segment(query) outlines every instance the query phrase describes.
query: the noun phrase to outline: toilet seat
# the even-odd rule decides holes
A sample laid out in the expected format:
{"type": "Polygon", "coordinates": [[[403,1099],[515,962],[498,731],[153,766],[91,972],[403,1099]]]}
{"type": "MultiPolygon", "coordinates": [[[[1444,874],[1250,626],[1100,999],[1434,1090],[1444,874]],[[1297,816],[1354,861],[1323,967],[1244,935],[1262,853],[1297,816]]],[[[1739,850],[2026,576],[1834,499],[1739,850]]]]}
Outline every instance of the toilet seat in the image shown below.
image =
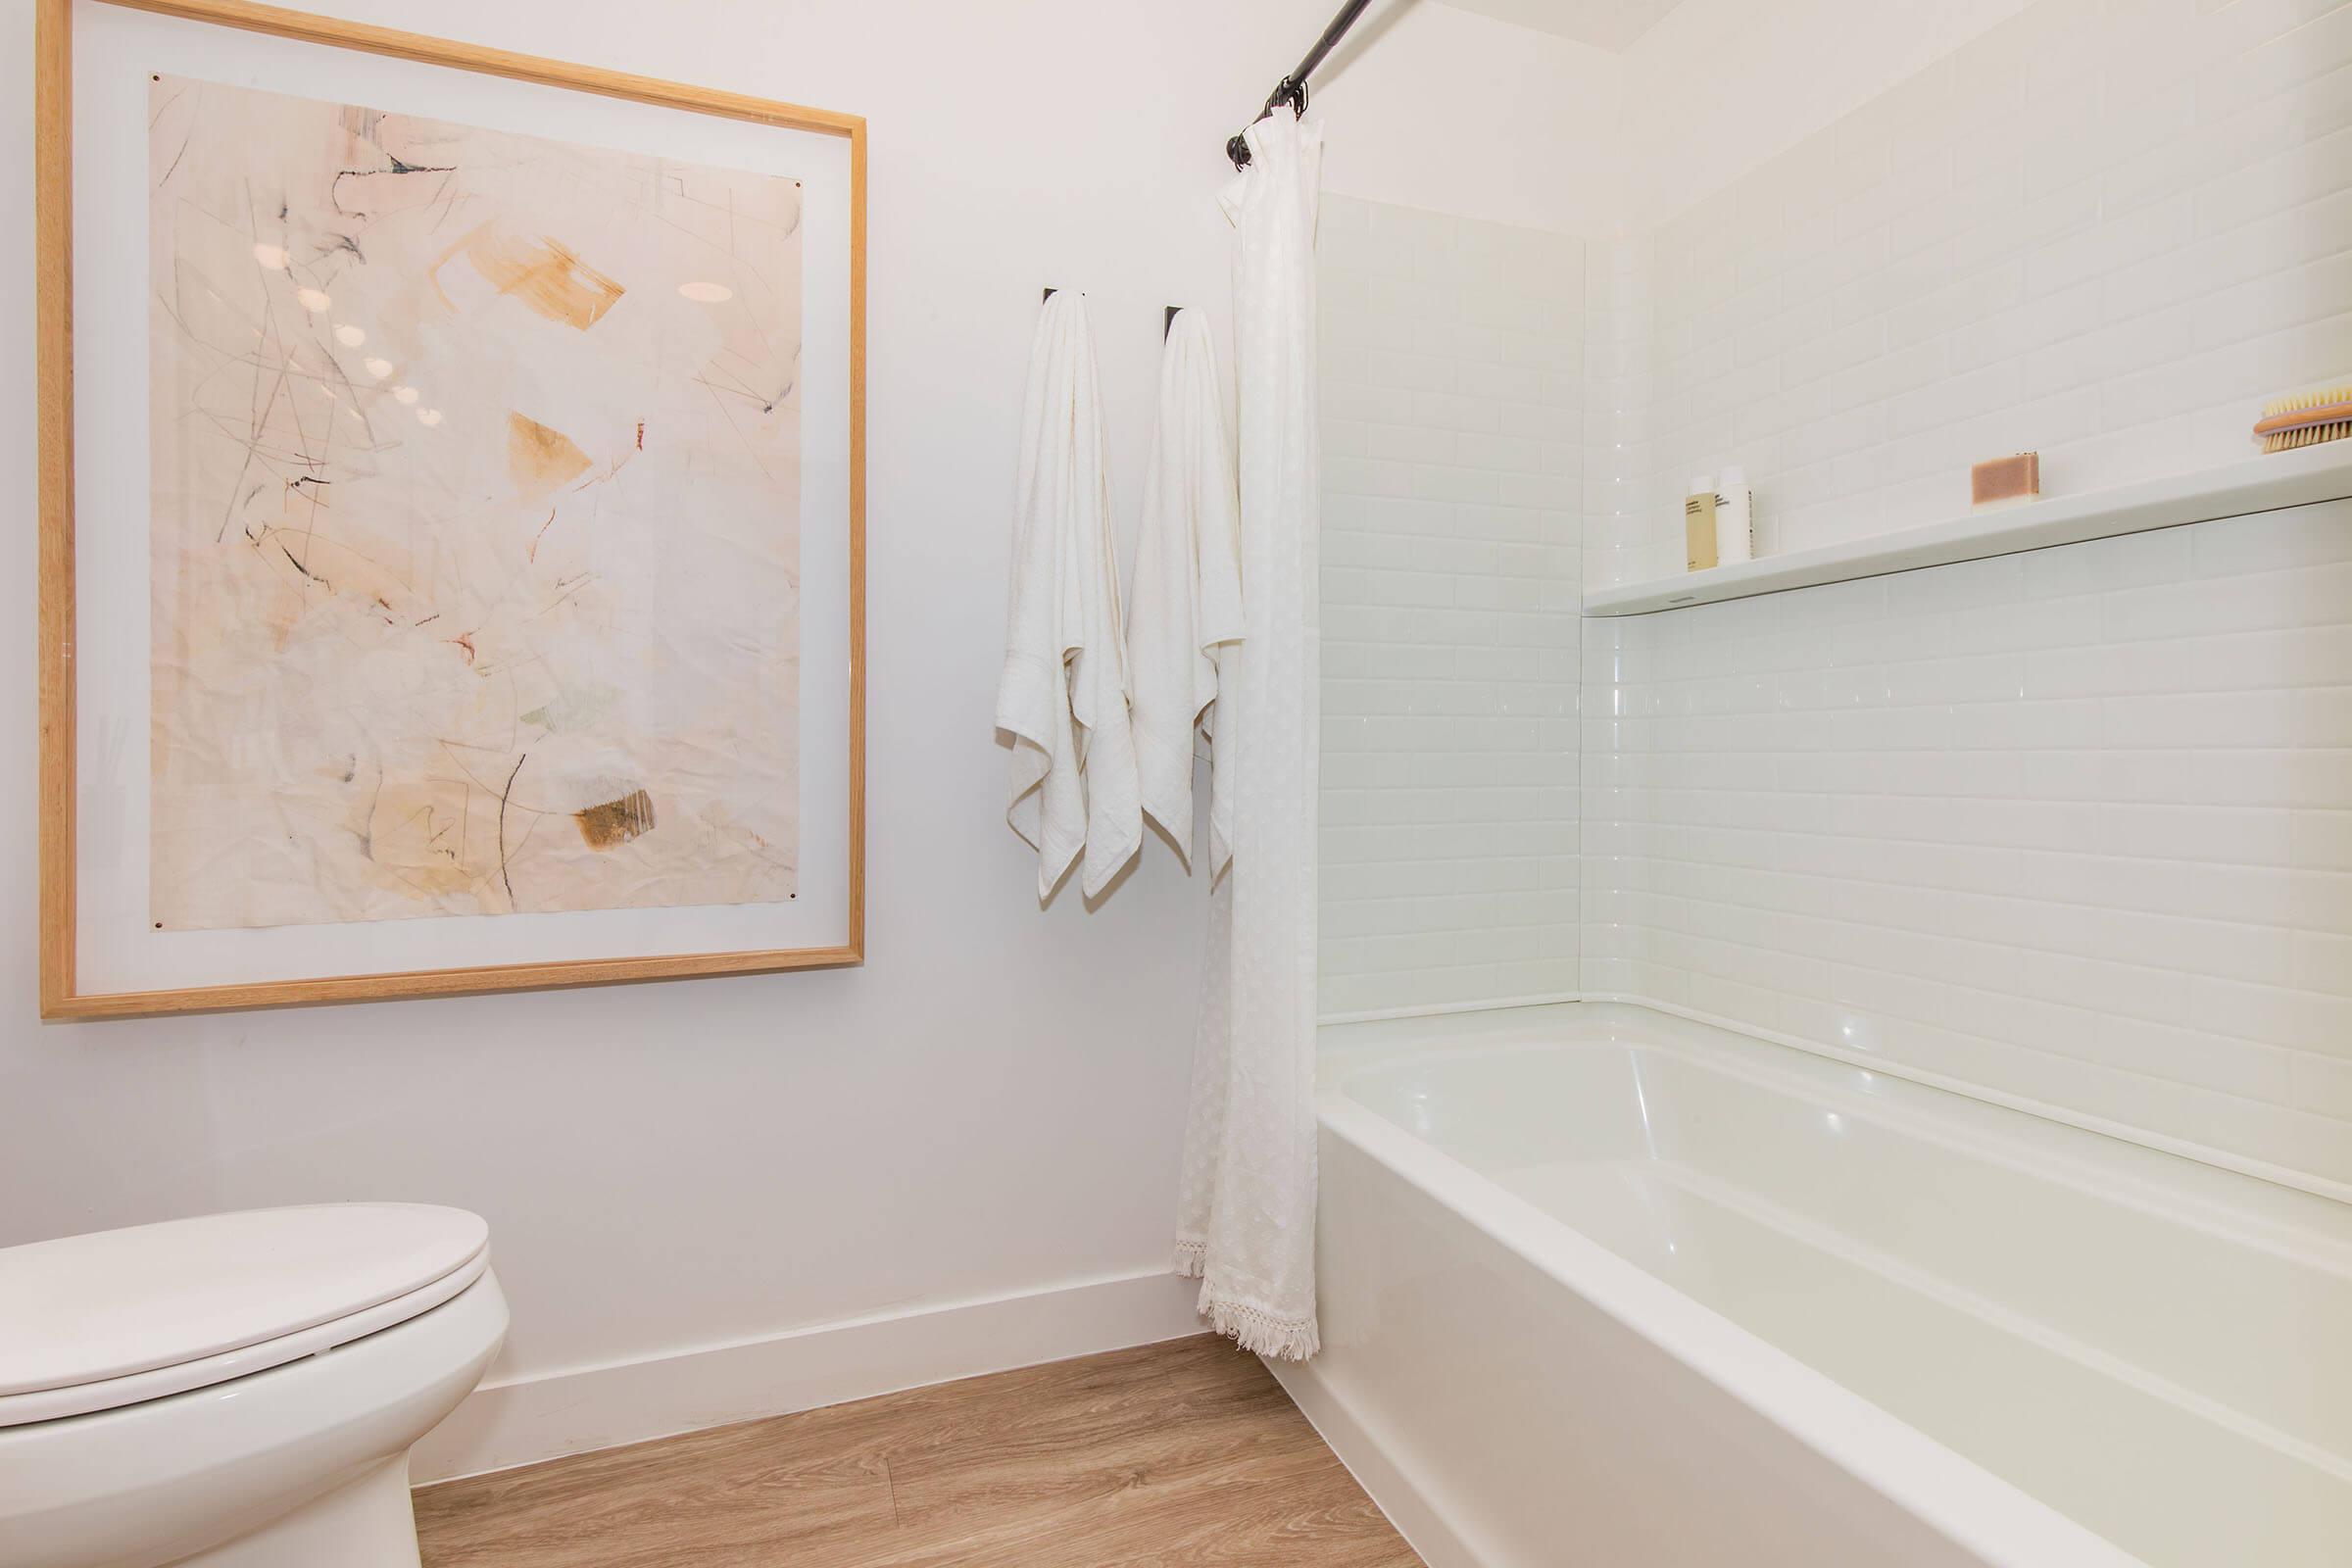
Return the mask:
{"type": "Polygon", "coordinates": [[[330,1204],[209,1216],[0,1250],[0,1428],[114,1409],[227,1381],[321,1352],[408,1321],[453,1298],[481,1277],[488,1267],[487,1227],[478,1217],[457,1209],[408,1204],[330,1204]]]}

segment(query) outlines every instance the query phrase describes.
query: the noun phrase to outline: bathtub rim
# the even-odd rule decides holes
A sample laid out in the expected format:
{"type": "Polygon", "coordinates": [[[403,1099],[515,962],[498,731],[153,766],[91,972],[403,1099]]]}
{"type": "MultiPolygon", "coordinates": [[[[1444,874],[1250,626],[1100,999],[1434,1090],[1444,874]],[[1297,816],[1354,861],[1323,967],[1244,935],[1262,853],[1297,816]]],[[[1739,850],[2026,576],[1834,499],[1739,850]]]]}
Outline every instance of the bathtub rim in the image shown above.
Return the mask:
{"type": "Polygon", "coordinates": [[[1971,1080],[1917,1067],[1886,1055],[1768,1029],[1639,994],[1598,992],[1409,1007],[1326,1016],[1317,1025],[1317,1089],[1337,1070],[1347,1071],[1404,1052],[1402,1045],[1371,1043],[1399,1026],[1434,1026],[1439,1019],[1474,1020],[1473,1027],[1494,1022],[1495,1017],[1568,1008],[1653,1014],[1935,1090],[2262,1182],[2352,1207],[2352,1183],[1989,1087],[1971,1080]]]}
{"type": "Polygon", "coordinates": [[[1826,1057],[1802,1048],[1637,1003],[1553,1004],[1483,1016],[1457,1039],[1464,1020],[1421,1016],[1409,1032],[1328,1028],[1318,1059],[1317,1093],[1336,1092],[1355,1103],[1356,1080],[1475,1055],[1501,1055],[1570,1047],[1639,1048],[1772,1093],[1801,1098],[1968,1156],[1992,1159],[2057,1184],[2339,1276],[2352,1277],[2352,1202],[2039,1115],[2030,1110],[1880,1070],[1876,1063],[1826,1057]],[[1723,1053],[1712,1036],[1727,1036],[1738,1054],[1723,1053]]]}

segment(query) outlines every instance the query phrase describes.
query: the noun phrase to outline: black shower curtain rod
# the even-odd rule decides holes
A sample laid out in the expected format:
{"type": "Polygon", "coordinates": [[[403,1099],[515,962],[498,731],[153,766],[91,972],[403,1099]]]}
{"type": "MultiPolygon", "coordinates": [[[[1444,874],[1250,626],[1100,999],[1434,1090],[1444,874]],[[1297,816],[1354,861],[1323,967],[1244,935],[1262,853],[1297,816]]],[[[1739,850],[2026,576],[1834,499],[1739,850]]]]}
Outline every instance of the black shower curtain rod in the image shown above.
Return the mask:
{"type": "MultiPolygon", "coordinates": [[[[1307,79],[1369,5],[1371,0],[1348,0],[1296,70],[1281,79],[1255,120],[1265,120],[1280,104],[1290,103],[1296,115],[1302,117],[1307,101],[1307,79]]],[[[1237,133],[1227,142],[1226,153],[1238,172],[1251,162],[1245,133],[1237,133]]]]}

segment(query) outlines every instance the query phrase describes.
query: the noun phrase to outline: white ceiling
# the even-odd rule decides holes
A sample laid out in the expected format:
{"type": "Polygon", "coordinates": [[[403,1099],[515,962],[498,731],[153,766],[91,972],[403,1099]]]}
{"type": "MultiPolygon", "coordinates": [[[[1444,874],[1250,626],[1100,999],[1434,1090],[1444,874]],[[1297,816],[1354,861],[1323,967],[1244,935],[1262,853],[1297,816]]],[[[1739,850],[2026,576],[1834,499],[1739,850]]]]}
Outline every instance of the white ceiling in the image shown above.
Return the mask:
{"type": "Polygon", "coordinates": [[[1441,0],[1446,4],[1613,51],[1623,51],[1672,10],[1679,0],[1441,0]]]}

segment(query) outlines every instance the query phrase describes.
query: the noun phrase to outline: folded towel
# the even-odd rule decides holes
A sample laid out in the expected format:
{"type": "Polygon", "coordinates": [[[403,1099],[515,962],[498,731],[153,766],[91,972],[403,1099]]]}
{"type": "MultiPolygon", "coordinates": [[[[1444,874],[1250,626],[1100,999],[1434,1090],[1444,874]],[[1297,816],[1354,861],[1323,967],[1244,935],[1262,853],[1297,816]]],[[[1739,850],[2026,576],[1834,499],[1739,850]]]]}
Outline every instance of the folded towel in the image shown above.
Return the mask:
{"type": "Polygon", "coordinates": [[[1129,725],[1125,657],[1095,352],[1082,295],[1064,289],[1047,299],[1032,348],[1023,423],[1006,649],[995,721],[1014,739],[1007,822],[1040,852],[1038,895],[1048,897],[1083,852],[1082,889],[1089,897],[1101,891],[1139,849],[1142,827],[1135,756],[1129,725]]]}
{"type": "Polygon", "coordinates": [[[1170,836],[1189,867],[1194,844],[1195,731],[1209,741],[1211,760],[1211,875],[1220,873],[1230,858],[1232,748],[1215,746],[1215,708],[1222,664],[1235,657],[1243,633],[1236,491],[1210,332],[1200,313],[1187,309],[1174,315],[1163,349],[1157,425],[1147,468],[1129,620],[1131,712],[1144,810],[1170,836]]]}

